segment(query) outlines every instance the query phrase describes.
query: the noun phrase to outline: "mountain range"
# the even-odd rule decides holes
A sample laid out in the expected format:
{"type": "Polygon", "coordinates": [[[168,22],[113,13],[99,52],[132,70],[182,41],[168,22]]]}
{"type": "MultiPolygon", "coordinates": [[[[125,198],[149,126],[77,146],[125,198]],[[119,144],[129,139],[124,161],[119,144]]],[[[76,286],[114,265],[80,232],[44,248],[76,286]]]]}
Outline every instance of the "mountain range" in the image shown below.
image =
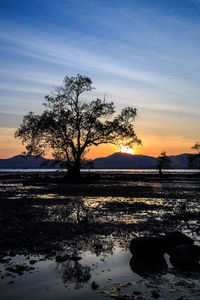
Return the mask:
{"type": "MultiPolygon", "coordinates": [[[[135,155],[118,152],[109,156],[95,159],[93,160],[93,164],[94,168],[101,169],[152,169],[156,168],[157,164],[157,158],[155,157],[144,155],[135,155]]],[[[31,156],[26,158],[22,155],[18,155],[11,158],[5,159],[0,159],[0,169],[25,169],[52,168],[59,167],[57,166],[52,167],[45,163],[49,162],[47,161],[53,162],[53,160],[48,160],[43,157],[36,158],[35,156],[31,156]]],[[[176,155],[172,155],[168,156],[171,160],[170,168],[188,168],[188,158],[189,154],[185,153],[185,154],[176,155]]]]}
{"type": "MultiPolygon", "coordinates": [[[[94,160],[93,161],[94,168],[107,169],[153,169],[157,167],[157,158],[155,157],[143,155],[135,155],[118,152],[107,157],[99,158],[98,158],[94,160]]],[[[188,155],[190,155],[186,153],[184,154],[169,156],[167,157],[169,157],[171,161],[170,168],[188,168],[188,155]]]]}

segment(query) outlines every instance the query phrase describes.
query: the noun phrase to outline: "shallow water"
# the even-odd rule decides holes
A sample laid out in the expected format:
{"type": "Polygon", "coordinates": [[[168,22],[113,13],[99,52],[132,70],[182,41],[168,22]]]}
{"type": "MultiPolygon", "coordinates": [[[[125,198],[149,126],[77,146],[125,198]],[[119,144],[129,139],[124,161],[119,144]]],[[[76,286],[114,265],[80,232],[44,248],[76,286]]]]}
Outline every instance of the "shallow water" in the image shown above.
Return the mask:
{"type": "MultiPolygon", "coordinates": [[[[82,174],[83,173],[88,173],[107,174],[121,174],[119,175],[128,174],[158,174],[158,169],[81,169],[82,174]]],[[[55,173],[59,174],[66,173],[68,169],[41,169],[43,168],[37,169],[13,169],[9,168],[11,169],[0,169],[0,173],[50,173],[54,174],[55,173]]],[[[164,168],[163,173],[169,174],[173,174],[182,173],[180,174],[189,173],[198,173],[200,169],[165,169],[164,168]]]]}
{"type": "MultiPolygon", "coordinates": [[[[131,270],[130,265],[131,254],[128,249],[116,245],[112,248],[108,247],[107,251],[95,253],[91,250],[86,250],[75,252],[82,258],[77,261],[67,260],[64,262],[56,262],[55,258],[42,260],[43,256],[26,257],[22,255],[18,255],[9,262],[9,265],[16,264],[25,264],[28,266],[33,266],[35,270],[26,271],[20,276],[14,273],[15,278],[7,277],[3,278],[0,282],[1,300],[22,299],[38,300],[41,299],[72,299],[76,300],[81,299],[104,299],[105,296],[110,296],[114,298],[121,296],[125,299],[131,299],[131,296],[140,296],[144,299],[154,299],[158,296],[162,299],[176,299],[180,297],[194,299],[200,299],[200,292],[199,273],[184,274],[184,272],[178,272],[169,265],[165,272],[147,273],[141,276],[131,270]],[[30,265],[29,263],[31,259],[37,260],[36,264],[30,265]],[[92,281],[96,282],[93,285],[97,289],[92,289],[92,281]]],[[[0,265],[2,271],[1,275],[5,276],[8,263],[0,265]]]]}
{"type": "MultiPolygon", "coordinates": [[[[183,178],[179,180],[177,176],[172,182],[168,177],[157,182],[152,177],[150,181],[123,181],[117,180],[112,182],[104,180],[86,184],[58,184],[50,183],[46,185],[41,182],[34,184],[8,184],[4,183],[0,184],[0,190],[2,198],[2,213],[0,210],[0,217],[10,226],[10,219],[14,220],[12,230],[23,219],[29,232],[28,222],[32,221],[31,226],[40,221],[41,227],[54,221],[58,224],[76,224],[78,228],[82,226],[77,217],[83,220],[86,215],[88,219],[88,227],[84,234],[78,238],[78,243],[83,238],[86,244],[74,245],[74,241],[64,243],[64,253],[72,252],[82,258],[76,262],[70,259],[60,263],[56,262],[55,256],[50,259],[43,256],[29,256],[18,255],[14,257],[8,255],[9,262],[0,262],[0,299],[4,300],[17,298],[24,299],[102,299],[106,296],[111,296],[115,298],[120,295],[125,299],[138,299],[154,299],[159,296],[163,299],[200,299],[199,273],[192,272],[186,273],[177,270],[168,265],[168,269],[162,272],[139,274],[132,271],[129,264],[131,255],[127,247],[130,241],[130,237],[151,234],[163,233],[167,230],[177,229],[187,234],[200,244],[199,227],[199,203],[200,199],[199,180],[183,178]],[[24,264],[25,270],[21,276],[6,269],[9,265],[24,264]],[[93,242],[89,241],[89,232],[95,232],[93,242]],[[96,290],[91,287],[93,281],[100,286],[96,290]],[[33,265],[29,263],[31,259],[38,260],[33,265]],[[106,233],[108,241],[101,235],[106,233]],[[102,243],[98,243],[98,238],[103,239],[102,243]],[[108,239],[110,232],[112,236],[108,239]],[[31,271],[30,267],[35,267],[31,271]]],[[[49,233],[48,238],[52,235],[50,226],[49,233]]],[[[26,228],[18,226],[20,230],[26,228]]]]}

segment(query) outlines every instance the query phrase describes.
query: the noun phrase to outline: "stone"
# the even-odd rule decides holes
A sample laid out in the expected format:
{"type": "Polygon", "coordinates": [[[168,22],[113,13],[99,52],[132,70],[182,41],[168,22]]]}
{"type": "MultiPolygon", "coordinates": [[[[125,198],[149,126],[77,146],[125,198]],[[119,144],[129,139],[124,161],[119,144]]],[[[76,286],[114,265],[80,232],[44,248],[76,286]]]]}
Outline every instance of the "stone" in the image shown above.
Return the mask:
{"type": "Polygon", "coordinates": [[[141,276],[144,277],[149,273],[165,272],[167,269],[167,264],[163,256],[156,259],[156,257],[153,258],[155,259],[144,258],[146,259],[139,258],[136,256],[132,256],[132,257],[130,260],[130,267],[133,272],[136,273],[141,276]]]}
{"type": "Polygon", "coordinates": [[[28,262],[32,265],[36,263],[38,263],[36,262],[38,261],[33,259],[28,262]]]}
{"type": "Polygon", "coordinates": [[[158,256],[161,257],[164,255],[165,251],[165,246],[166,246],[164,237],[138,237],[130,241],[130,252],[135,256],[138,258],[140,257],[143,258],[157,258],[158,256]]]}
{"type": "Polygon", "coordinates": [[[130,251],[133,255],[130,261],[130,266],[132,270],[136,273],[140,274],[144,274],[144,272],[157,272],[165,270],[167,268],[167,264],[164,255],[166,253],[171,255],[170,262],[174,265],[189,265],[198,263],[199,256],[199,246],[194,246],[194,242],[191,238],[180,232],[176,231],[162,236],[152,237],[151,236],[145,237],[138,237],[131,240],[130,245],[130,251]]]}
{"type": "Polygon", "coordinates": [[[189,237],[182,233],[178,231],[176,231],[171,233],[170,233],[165,236],[165,240],[166,246],[165,251],[170,255],[174,250],[177,247],[184,244],[185,245],[193,245],[194,243],[194,241],[189,237]]]}
{"type": "Polygon", "coordinates": [[[172,265],[180,267],[190,267],[197,266],[199,265],[200,257],[200,246],[188,244],[182,244],[184,245],[180,245],[174,249],[171,253],[170,257],[170,261],[172,265]]]}
{"type": "Polygon", "coordinates": [[[64,262],[69,259],[69,255],[67,254],[63,255],[57,255],[56,258],[56,262],[60,263],[63,262],[64,262]]]}
{"type": "Polygon", "coordinates": [[[94,280],[91,285],[91,288],[94,289],[94,290],[99,288],[99,286],[94,280]]]}
{"type": "Polygon", "coordinates": [[[149,237],[138,237],[131,240],[130,245],[130,250],[132,254],[138,257],[145,258],[153,258],[157,259],[159,257],[163,257],[164,253],[168,253],[170,255],[171,251],[172,251],[177,247],[180,245],[184,244],[193,245],[194,241],[189,237],[182,233],[177,231],[176,231],[163,236],[153,237],[147,236],[149,237]]]}

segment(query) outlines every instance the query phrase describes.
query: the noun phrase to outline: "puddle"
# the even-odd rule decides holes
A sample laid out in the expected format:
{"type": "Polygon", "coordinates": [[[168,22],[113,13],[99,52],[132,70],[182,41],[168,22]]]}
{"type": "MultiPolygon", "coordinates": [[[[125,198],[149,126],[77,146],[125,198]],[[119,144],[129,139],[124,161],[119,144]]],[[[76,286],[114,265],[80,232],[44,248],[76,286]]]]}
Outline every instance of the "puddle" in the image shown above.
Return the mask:
{"type": "Polygon", "coordinates": [[[2,279],[0,282],[1,296],[1,300],[22,299],[38,300],[41,299],[72,299],[76,300],[81,299],[105,299],[105,295],[113,298],[130,299],[153,299],[157,298],[164,299],[176,299],[181,298],[199,299],[200,293],[199,273],[184,274],[180,272],[176,272],[169,263],[168,269],[161,273],[146,273],[144,277],[132,271],[130,265],[131,255],[128,249],[116,245],[113,247],[96,252],[89,250],[79,250],[76,254],[75,258],[70,258],[63,262],[56,262],[55,258],[43,260],[43,256],[29,256],[28,259],[22,255],[18,255],[6,263],[0,265],[2,279]],[[21,276],[5,269],[9,266],[14,266],[18,263],[27,267],[21,276]],[[4,277],[7,271],[12,275],[4,277]],[[28,270],[30,266],[33,270],[28,270]],[[78,260],[74,259],[78,256],[78,260]]]}

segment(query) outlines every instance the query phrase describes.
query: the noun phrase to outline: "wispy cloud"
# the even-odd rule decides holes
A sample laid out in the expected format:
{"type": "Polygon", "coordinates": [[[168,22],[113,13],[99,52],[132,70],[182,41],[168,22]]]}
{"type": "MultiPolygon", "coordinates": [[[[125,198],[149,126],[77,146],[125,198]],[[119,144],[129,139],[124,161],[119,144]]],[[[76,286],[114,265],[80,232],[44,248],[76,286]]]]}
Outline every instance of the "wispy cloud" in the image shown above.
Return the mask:
{"type": "Polygon", "coordinates": [[[13,9],[9,7],[0,13],[1,21],[0,44],[0,104],[1,124],[8,127],[18,125],[23,113],[32,110],[39,112],[42,108],[43,96],[51,92],[54,87],[61,84],[65,75],[73,76],[79,73],[84,74],[92,78],[97,89],[90,96],[95,97],[102,97],[106,92],[108,101],[114,100],[118,108],[128,105],[136,106],[140,112],[137,122],[143,133],[147,132],[151,135],[158,130],[160,135],[168,130],[172,136],[197,135],[199,126],[198,116],[200,109],[199,95],[200,67],[200,42],[199,38],[200,26],[200,19],[199,0],[149,1],[125,1],[122,6],[122,1],[64,0],[56,1],[50,0],[33,3],[21,1],[13,9]],[[32,9],[38,8],[37,13],[33,18],[32,9]]]}
{"type": "MultiPolygon", "coordinates": [[[[5,46],[0,48],[8,52],[31,58],[40,61],[62,66],[62,68],[73,68],[79,70],[84,70],[90,73],[93,72],[104,74],[108,74],[127,79],[133,82],[139,82],[159,88],[171,90],[181,90],[183,86],[186,86],[185,82],[190,82],[190,78],[185,78],[172,73],[160,71],[159,69],[145,70],[145,68],[132,67],[128,67],[128,62],[124,56],[124,61],[120,62],[115,61],[115,59],[104,54],[100,55],[95,53],[89,49],[87,49],[82,45],[79,47],[71,45],[73,44],[62,43],[57,40],[52,39],[51,43],[45,41],[38,35],[33,38],[34,42],[23,36],[23,38],[19,37],[15,37],[8,35],[1,34],[1,38],[14,45],[12,46],[5,46]]],[[[41,78],[41,82],[45,83],[44,78],[41,78]]]]}

